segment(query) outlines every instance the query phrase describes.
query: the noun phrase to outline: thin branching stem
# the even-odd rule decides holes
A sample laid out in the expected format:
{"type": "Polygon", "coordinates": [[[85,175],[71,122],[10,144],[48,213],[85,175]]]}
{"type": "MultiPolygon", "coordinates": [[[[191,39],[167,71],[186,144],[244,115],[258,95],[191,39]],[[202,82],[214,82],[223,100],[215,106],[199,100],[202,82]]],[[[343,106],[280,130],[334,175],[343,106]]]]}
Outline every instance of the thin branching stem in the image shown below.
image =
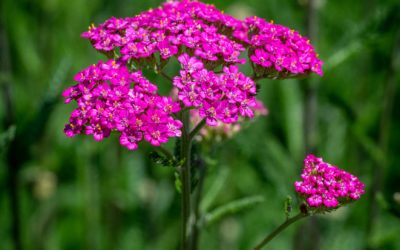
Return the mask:
{"type": "Polygon", "coordinates": [[[194,140],[193,139],[197,134],[203,127],[206,123],[206,121],[204,118],[203,121],[202,119],[190,133],[189,136],[190,141],[194,140]]]}
{"type": "Polygon", "coordinates": [[[284,230],[289,226],[295,222],[299,220],[308,216],[309,215],[301,212],[300,213],[293,217],[287,220],[278,227],[272,232],[268,235],[260,242],[254,247],[254,250],[259,250],[263,248],[266,245],[274,238],[280,233],[284,230]]]}
{"type": "Polygon", "coordinates": [[[173,81],[172,77],[168,76],[164,71],[160,71],[159,74],[172,83],[173,81]]]}

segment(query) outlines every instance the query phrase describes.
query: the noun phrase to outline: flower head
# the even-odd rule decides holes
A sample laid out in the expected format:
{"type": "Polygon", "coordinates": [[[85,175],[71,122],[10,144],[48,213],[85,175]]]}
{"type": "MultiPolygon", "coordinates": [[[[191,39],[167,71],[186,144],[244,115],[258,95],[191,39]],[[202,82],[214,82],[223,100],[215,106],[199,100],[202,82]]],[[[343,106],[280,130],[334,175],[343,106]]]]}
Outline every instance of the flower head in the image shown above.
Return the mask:
{"type": "MultiPolygon", "coordinates": [[[[322,76],[322,62],[318,57],[308,39],[302,36],[297,32],[287,27],[269,22],[257,17],[250,17],[244,20],[239,20],[220,11],[215,6],[197,1],[168,1],[159,8],[143,12],[134,17],[122,18],[113,17],[98,26],[91,25],[88,31],[83,33],[82,37],[89,39],[96,50],[110,52],[118,49],[124,61],[132,60],[140,64],[143,58],[149,59],[158,53],[160,58],[164,60],[174,56],[179,57],[181,51],[186,51],[195,56],[210,68],[222,65],[242,64],[246,62],[246,58],[241,58],[244,51],[248,50],[249,57],[257,77],[265,77],[274,79],[281,78],[289,78],[307,74],[313,72],[322,76]]],[[[192,71],[196,65],[187,64],[188,70],[192,71]]]]}
{"type": "Polygon", "coordinates": [[[207,126],[216,126],[219,121],[228,124],[237,122],[239,116],[246,117],[254,117],[253,109],[256,105],[256,101],[255,97],[256,89],[254,81],[240,72],[237,66],[233,65],[223,67],[223,72],[218,74],[204,68],[203,63],[195,57],[191,57],[187,54],[183,54],[178,59],[182,66],[181,76],[174,79],[174,84],[178,91],[178,98],[188,107],[193,107],[199,110],[199,116],[206,119],[207,126]]]}
{"type": "Polygon", "coordinates": [[[120,132],[120,144],[130,150],[135,150],[138,146],[137,144],[144,139],[157,147],[161,144],[167,142],[169,137],[180,137],[179,131],[182,126],[181,122],[172,118],[171,114],[180,111],[180,106],[169,97],[162,97],[156,94],[157,87],[144,78],[140,71],[130,73],[125,65],[119,63],[113,60],[106,62],[100,62],[96,65],[90,67],[77,74],[75,78],[78,83],[64,91],[63,95],[68,103],[74,100],[78,103],[78,108],[72,112],[69,123],[65,127],[65,134],[70,137],[75,135],[84,133],[88,135],[93,135],[94,139],[100,141],[108,137],[112,131],[120,132]]]}
{"type": "MultiPolygon", "coordinates": [[[[224,118],[219,118],[216,125],[212,127],[208,126],[203,127],[200,131],[196,139],[200,141],[220,141],[231,137],[239,132],[242,128],[242,123],[244,122],[244,118],[239,117],[238,121],[234,123],[223,123],[224,118]]],[[[268,115],[268,111],[262,102],[256,100],[256,105],[251,109],[254,113],[255,117],[264,116],[268,115]]],[[[199,110],[193,109],[190,114],[191,114],[191,122],[194,126],[198,124],[203,119],[200,115],[199,110]]],[[[228,118],[230,115],[229,108],[226,108],[224,111],[228,113],[226,115],[228,118]]],[[[219,114],[224,115],[224,112],[222,112],[219,114]]],[[[234,111],[237,112],[237,110],[234,111]]]]}
{"type": "Polygon", "coordinates": [[[358,180],[358,178],[347,172],[335,166],[330,165],[329,163],[323,162],[322,158],[318,158],[313,155],[308,155],[304,161],[304,168],[301,175],[302,181],[298,181],[294,184],[296,192],[302,197],[304,198],[307,204],[311,209],[315,209],[318,211],[326,211],[329,209],[333,209],[350,202],[359,199],[364,192],[364,184],[358,180]]]}

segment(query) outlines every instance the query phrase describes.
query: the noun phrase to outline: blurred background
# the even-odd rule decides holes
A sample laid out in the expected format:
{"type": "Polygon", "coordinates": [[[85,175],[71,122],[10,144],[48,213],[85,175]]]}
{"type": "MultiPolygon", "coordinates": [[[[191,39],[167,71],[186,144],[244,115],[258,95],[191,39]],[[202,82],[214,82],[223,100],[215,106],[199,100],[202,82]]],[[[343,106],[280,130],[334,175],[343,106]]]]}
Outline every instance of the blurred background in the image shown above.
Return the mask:
{"type": "MultiPolygon", "coordinates": [[[[200,238],[200,249],[248,249],[285,219],[284,202],[288,194],[293,197],[293,211],[298,210],[292,183],[298,179],[306,153],[311,152],[356,175],[366,184],[367,193],[357,202],[330,214],[296,224],[273,241],[269,249],[320,249],[325,250],[400,249],[400,27],[400,2],[396,0],[333,1],[323,0],[219,0],[205,1],[239,18],[256,15],[290,27],[309,37],[324,62],[324,78],[314,76],[307,80],[261,81],[260,98],[267,106],[271,114],[248,123],[235,137],[210,144],[196,146],[205,150],[206,156],[202,161],[207,168],[201,212],[216,219],[206,224],[200,238]],[[233,201],[247,208],[231,214],[214,215],[219,206],[233,201]]],[[[0,249],[50,249],[178,249],[180,206],[174,183],[174,169],[155,165],[149,160],[150,145],[143,144],[137,152],[130,152],[119,146],[116,135],[100,143],[88,137],[67,138],[62,132],[74,105],[64,105],[60,91],[73,84],[73,75],[87,66],[105,58],[94,50],[80,35],[92,23],[98,24],[113,16],[120,17],[131,16],[160,4],[160,0],[83,1],[79,0],[1,0],[0,8],[0,249]]],[[[153,82],[164,83],[160,77],[149,76],[153,82]]],[[[171,67],[168,73],[173,74],[178,70],[171,67]]]]}

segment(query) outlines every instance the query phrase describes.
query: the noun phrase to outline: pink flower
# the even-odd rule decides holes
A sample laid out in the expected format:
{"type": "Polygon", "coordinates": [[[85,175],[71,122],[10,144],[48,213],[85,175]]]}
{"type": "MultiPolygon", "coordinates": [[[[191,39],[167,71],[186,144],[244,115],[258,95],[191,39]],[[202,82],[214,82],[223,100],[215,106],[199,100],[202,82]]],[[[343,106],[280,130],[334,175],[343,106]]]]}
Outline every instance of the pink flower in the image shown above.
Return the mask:
{"type": "Polygon", "coordinates": [[[272,62],[269,59],[269,55],[262,49],[256,49],[254,55],[253,53],[250,57],[251,61],[252,61],[256,64],[260,65],[267,68],[272,66],[272,62]]]}
{"type": "Polygon", "coordinates": [[[157,44],[158,49],[160,52],[161,57],[164,59],[168,58],[178,53],[178,47],[170,44],[168,41],[165,40],[157,44]]]}
{"type": "Polygon", "coordinates": [[[162,126],[147,126],[145,131],[144,132],[144,136],[145,140],[149,142],[154,146],[159,146],[163,143],[166,143],[168,140],[168,134],[166,129],[162,126]]]}
{"type": "Polygon", "coordinates": [[[178,60],[181,64],[184,70],[190,74],[191,74],[203,68],[203,63],[195,58],[196,57],[189,57],[189,55],[188,54],[184,54],[180,56],[179,55],[178,60]]]}
{"type": "Polygon", "coordinates": [[[298,181],[294,183],[295,189],[311,208],[320,208],[324,209],[331,208],[336,208],[359,198],[364,192],[364,184],[358,180],[358,178],[343,170],[329,164],[330,163],[323,162],[322,158],[318,158],[313,155],[308,155],[304,161],[304,168],[301,175],[302,181],[298,181]]]}
{"type": "Polygon", "coordinates": [[[212,126],[216,126],[217,124],[217,113],[216,108],[212,105],[206,102],[205,102],[201,108],[199,109],[199,113],[200,117],[205,118],[206,118],[206,121],[207,125],[212,126]]]}
{"type": "Polygon", "coordinates": [[[130,150],[135,150],[138,148],[138,144],[136,144],[142,140],[142,135],[140,132],[134,131],[128,131],[123,133],[122,133],[120,137],[120,144],[130,150]]]}
{"type": "Polygon", "coordinates": [[[253,118],[254,114],[253,109],[258,104],[254,96],[256,92],[255,82],[241,72],[237,66],[233,65],[227,67],[223,67],[223,72],[218,74],[204,68],[202,63],[198,61],[195,57],[190,57],[185,53],[178,58],[183,68],[181,72],[181,77],[175,77],[173,83],[178,91],[178,98],[182,101],[185,106],[199,109],[199,116],[206,119],[207,126],[216,126],[219,120],[227,124],[237,122],[239,113],[243,117],[253,118]]]}

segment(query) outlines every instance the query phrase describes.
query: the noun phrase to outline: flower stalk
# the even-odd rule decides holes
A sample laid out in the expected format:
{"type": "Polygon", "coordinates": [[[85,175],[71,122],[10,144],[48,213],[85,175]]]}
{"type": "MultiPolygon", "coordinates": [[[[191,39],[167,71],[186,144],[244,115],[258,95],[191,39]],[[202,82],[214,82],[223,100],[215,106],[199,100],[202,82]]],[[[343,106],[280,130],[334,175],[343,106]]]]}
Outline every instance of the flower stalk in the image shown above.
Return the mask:
{"type": "Polygon", "coordinates": [[[274,238],[278,235],[289,226],[299,220],[308,216],[309,216],[309,214],[300,212],[300,213],[293,217],[289,219],[288,219],[278,227],[272,232],[268,235],[260,242],[254,247],[254,250],[259,250],[263,248],[265,246],[274,238]]]}
{"type": "Polygon", "coordinates": [[[181,249],[186,250],[190,249],[190,238],[191,236],[189,220],[191,211],[191,201],[190,197],[191,193],[191,168],[190,170],[191,162],[190,156],[191,152],[191,138],[189,132],[189,111],[183,111],[181,116],[183,126],[182,130],[181,145],[181,156],[182,166],[180,174],[181,178],[182,187],[181,202],[181,249]]]}
{"type": "Polygon", "coordinates": [[[204,126],[206,123],[206,119],[204,119],[200,121],[196,126],[190,133],[189,135],[189,139],[192,141],[193,139],[197,134],[204,126]]]}

